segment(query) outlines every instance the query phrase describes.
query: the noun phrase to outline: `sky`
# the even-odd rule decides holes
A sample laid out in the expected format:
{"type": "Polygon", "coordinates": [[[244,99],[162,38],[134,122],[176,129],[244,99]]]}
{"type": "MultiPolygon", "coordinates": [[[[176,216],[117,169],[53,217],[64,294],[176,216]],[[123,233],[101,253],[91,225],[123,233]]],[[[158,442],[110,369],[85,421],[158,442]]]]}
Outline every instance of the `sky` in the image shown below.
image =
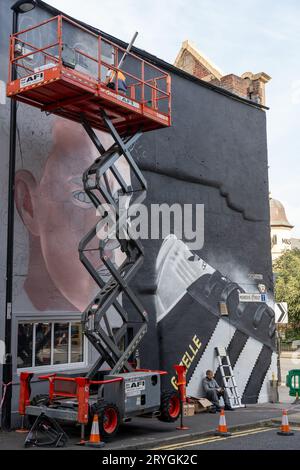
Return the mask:
{"type": "Polygon", "coordinates": [[[129,42],[135,31],[140,32],[135,45],[173,64],[183,41],[189,39],[214,63],[226,74],[233,73],[240,75],[248,70],[255,73],[264,71],[273,78],[266,88],[267,104],[271,109],[267,112],[270,191],[273,197],[284,204],[289,221],[295,226],[293,236],[300,238],[300,205],[298,197],[300,182],[300,20],[300,0],[253,0],[246,2],[239,0],[116,0],[112,1],[94,0],[47,0],[48,3],[73,16],[125,41],[129,42]]]}

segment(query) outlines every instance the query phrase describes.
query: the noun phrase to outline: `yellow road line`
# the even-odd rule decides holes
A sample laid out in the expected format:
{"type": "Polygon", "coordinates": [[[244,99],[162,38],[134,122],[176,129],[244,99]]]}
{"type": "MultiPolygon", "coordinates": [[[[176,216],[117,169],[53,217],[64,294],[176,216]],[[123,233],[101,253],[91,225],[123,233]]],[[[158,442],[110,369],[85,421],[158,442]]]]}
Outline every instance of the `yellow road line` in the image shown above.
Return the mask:
{"type": "Polygon", "coordinates": [[[266,427],[264,428],[252,429],[245,431],[236,432],[231,436],[225,437],[213,436],[196,440],[183,442],[161,447],[154,448],[153,450],[175,450],[179,448],[182,449],[196,445],[201,445],[212,442],[217,442],[229,439],[246,436],[255,434],[272,430],[272,427],[266,427]]]}
{"type": "Polygon", "coordinates": [[[170,450],[178,448],[181,446],[181,448],[189,447],[198,444],[200,445],[206,443],[219,441],[228,439],[236,437],[241,437],[261,432],[265,432],[273,428],[269,428],[251,429],[253,430],[241,431],[234,434],[235,435],[225,437],[213,436],[196,440],[183,442],[162,447],[154,449],[155,450],[170,450]]]}

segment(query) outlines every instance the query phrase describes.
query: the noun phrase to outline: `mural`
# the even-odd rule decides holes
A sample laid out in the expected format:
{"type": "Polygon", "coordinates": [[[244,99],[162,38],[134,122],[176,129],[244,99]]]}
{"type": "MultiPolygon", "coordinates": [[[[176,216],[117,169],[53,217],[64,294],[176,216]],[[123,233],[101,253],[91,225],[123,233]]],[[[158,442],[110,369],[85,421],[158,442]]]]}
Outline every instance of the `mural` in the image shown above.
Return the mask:
{"type": "MultiPolygon", "coordinates": [[[[79,260],[78,247],[80,241],[92,226],[102,219],[83,190],[82,174],[99,156],[97,151],[81,125],[56,117],[47,120],[47,129],[50,142],[49,149],[41,159],[24,150],[22,157],[23,168],[16,170],[15,197],[19,228],[21,224],[23,236],[18,239],[18,254],[22,250],[22,256],[16,256],[16,270],[23,272],[23,276],[17,278],[15,284],[13,308],[17,316],[23,312],[34,314],[41,320],[44,314],[54,312],[63,318],[65,312],[82,312],[99,290],[97,285],[79,260]],[[26,162],[30,159],[35,162],[27,166],[26,162]]],[[[35,328],[36,345],[35,352],[35,365],[51,365],[51,335],[55,335],[55,344],[68,346],[68,342],[60,343],[64,337],[66,325],[54,324],[54,334],[50,323],[39,323],[35,328]],[[38,338],[40,334],[43,339],[39,344],[38,338]]],[[[30,366],[32,358],[28,356],[33,340],[32,323],[20,323],[18,330],[19,367],[30,366]]],[[[88,254],[88,258],[97,268],[98,274],[106,281],[110,275],[99,257],[99,246],[89,246],[96,250],[88,254]]],[[[116,265],[120,266],[125,257],[118,244],[112,240],[106,254],[116,265]]],[[[116,166],[126,182],[130,182],[130,176],[125,158],[121,158],[116,166]]],[[[116,328],[121,325],[121,319],[112,306],[110,313],[112,327],[116,328]]],[[[108,183],[111,193],[115,194],[120,186],[110,173],[108,183]]],[[[104,146],[110,147],[111,137],[102,132],[96,133],[104,146]]],[[[63,347],[60,356],[60,363],[64,363],[66,352],[63,347]]],[[[20,123],[20,137],[24,136],[24,129],[20,123]]],[[[28,110],[23,109],[23,120],[28,110]]],[[[104,234],[98,233],[99,238],[104,234]]]]}
{"type": "MultiPolygon", "coordinates": [[[[52,142],[50,153],[45,155],[39,179],[31,164],[31,171],[25,167],[16,171],[16,205],[19,216],[28,234],[29,246],[27,275],[23,285],[23,290],[19,297],[15,299],[14,306],[16,311],[26,308],[30,311],[73,310],[83,311],[93,296],[95,288],[94,282],[82,265],[78,256],[78,243],[92,225],[96,223],[97,217],[95,209],[83,190],[82,175],[86,168],[99,156],[97,151],[81,125],[56,117],[47,126],[52,142]]],[[[116,180],[112,179],[110,186],[113,193],[118,190],[116,180]]],[[[113,250],[112,255],[118,263],[122,252],[113,250]]],[[[98,136],[109,145],[108,135],[98,136]]],[[[104,268],[99,264],[99,272],[105,276],[104,268]]],[[[23,159],[35,158],[31,155],[23,155],[23,159]]],[[[123,163],[122,174],[126,173],[125,163],[123,163]]]]}
{"type": "MultiPolygon", "coordinates": [[[[173,98],[173,126],[169,130],[145,136],[134,154],[149,183],[147,204],[194,204],[205,204],[205,241],[202,250],[189,251],[185,240],[177,240],[171,235],[164,240],[145,241],[145,262],[133,285],[150,315],[149,332],[140,348],[145,368],[154,364],[174,375],[173,365],[180,362],[187,366],[188,393],[198,396],[203,394],[201,383],[207,369],[217,371],[217,378],[221,383],[215,347],[227,347],[243,403],[263,402],[268,400],[268,385],[273,373],[277,374],[276,363],[272,273],[270,249],[267,167],[267,152],[265,134],[265,113],[217,94],[173,74],[172,78],[173,98]],[[266,285],[268,303],[239,303],[239,292],[258,293],[258,283],[266,285]],[[221,303],[227,306],[228,316],[221,315],[221,303]],[[258,157],[263,163],[259,170],[258,157]],[[261,172],[262,167],[266,171],[263,176],[261,172]],[[261,280],[256,282],[254,274],[261,280]]],[[[172,388],[169,378],[165,385],[172,388]]]]}
{"type": "MultiPolygon", "coordinates": [[[[275,343],[275,328],[274,311],[265,303],[239,303],[239,292],[245,292],[243,288],[209,265],[203,260],[189,251],[184,243],[170,235],[163,243],[158,254],[156,267],[158,275],[157,294],[156,293],[158,330],[161,341],[161,361],[163,369],[171,370],[173,364],[178,363],[179,351],[182,355],[180,360],[187,367],[188,391],[192,396],[201,396],[202,392],[201,383],[207,369],[211,368],[215,370],[215,347],[222,346],[228,348],[229,356],[238,378],[239,390],[245,402],[254,404],[258,398],[258,389],[271,365],[275,343]],[[227,306],[228,316],[221,316],[220,307],[221,302],[227,306]],[[174,330],[180,338],[180,343],[174,341],[174,330]],[[246,355],[251,349],[251,359],[246,355]],[[246,362],[244,370],[240,361],[246,362]]],[[[218,369],[217,374],[220,384],[222,379],[218,369]]]]}

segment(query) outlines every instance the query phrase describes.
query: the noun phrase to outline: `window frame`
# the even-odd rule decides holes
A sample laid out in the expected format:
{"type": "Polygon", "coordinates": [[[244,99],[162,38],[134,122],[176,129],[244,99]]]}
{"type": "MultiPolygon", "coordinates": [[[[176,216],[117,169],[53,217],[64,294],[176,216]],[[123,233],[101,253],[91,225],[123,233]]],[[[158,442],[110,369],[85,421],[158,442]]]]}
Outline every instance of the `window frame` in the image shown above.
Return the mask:
{"type": "Polygon", "coordinates": [[[51,323],[51,352],[50,361],[53,362],[54,354],[54,323],[64,323],[68,324],[68,330],[69,334],[68,341],[68,360],[71,360],[71,331],[72,323],[80,323],[81,318],[79,317],[68,318],[50,317],[40,317],[30,318],[26,317],[20,317],[16,318],[16,329],[18,334],[19,324],[33,324],[33,329],[32,348],[33,352],[32,357],[32,363],[34,365],[23,367],[18,367],[17,360],[18,362],[18,335],[17,333],[16,346],[16,371],[18,376],[21,372],[28,371],[34,373],[39,373],[65,371],[72,371],[78,369],[82,369],[88,367],[88,344],[86,336],[83,333],[83,361],[79,362],[70,362],[58,364],[51,364],[40,366],[35,366],[35,357],[36,329],[38,323],[51,323]]]}

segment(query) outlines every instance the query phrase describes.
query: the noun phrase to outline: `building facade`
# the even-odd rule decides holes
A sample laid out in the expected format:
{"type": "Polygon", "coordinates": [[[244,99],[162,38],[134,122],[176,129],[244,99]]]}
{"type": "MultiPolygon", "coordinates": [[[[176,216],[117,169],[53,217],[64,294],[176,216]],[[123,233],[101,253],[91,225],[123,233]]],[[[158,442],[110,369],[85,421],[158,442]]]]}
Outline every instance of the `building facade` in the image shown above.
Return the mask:
{"type": "MultiPolygon", "coordinates": [[[[204,244],[202,249],[193,250],[187,238],[176,239],[173,228],[163,239],[144,240],[145,262],[132,284],[149,314],[148,332],[139,349],[142,367],[166,369],[169,373],[164,387],[174,387],[173,364],[181,362],[187,366],[188,392],[195,396],[202,394],[202,379],[207,368],[218,371],[215,347],[222,346],[228,348],[243,403],[268,402],[268,386],[272,373],[276,371],[275,330],[272,297],[272,269],[270,253],[270,227],[266,122],[266,112],[258,103],[230,93],[185,72],[143,51],[135,49],[135,53],[171,73],[173,104],[171,128],[145,134],[132,151],[149,183],[146,205],[156,204],[204,204],[204,244]],[[239,293],[258,293],[258,283],[266,284],[269,303],[243,303],[239,301],[239,293]],[[227,315],[220,309],[225,303],[227,315]]],[[[79,125],[41,112],[24,104],[18,104],[17,119],[17,162],[15,178],[15,216],[11,342],[13,359],[12,412],[17,417],[19,373],[24,369],[36,372],[84,373],[95,360],[95,352],[83,337],[80,324],[81,313],[94,295],[95,284],[78,260],[78,244],[96,218],[82,188],[82,173],[98,155],[79,125]]],[[[1,159],[1,223],[0,338],[3,350],[7,338],[5,334],[6,290],[6,248],[7,190],[9,154],[9,101],[1,91],[0,117],[1,159]]],[[[0,71],[1,90],[5,90],[8,66],[8,49],[11,19],[10,1],[0,3],[1,31],[0,55],[3,66],[0,71]]],[[[35,11],[20,16],[19,30],[60,13],[39,0],[35,11]]],[[[89,51],[92,46],[86,37],[73,37],[71,33],[68,46],[89,51]]],[[[35,377],[32,383],[33,393],[44,392],[46,386],[35,377]]],[[[50,31],[35,39],[42,44],[49,40],[50,31]]],[[[124,47],[123,41],[103,34],[124,47]]],[[[106,135],[100,134],[102,141],[108,143],[106,135]]]]}
{"type": "Polygon", "coordinates": [[[272,260],[274,261],[283,254],[285,250],[290,250],[293,248],[292,243],[292,231],[295,226],[291,225],[287,218],[284,206],[281,202],[271,197],[270,200],[270,216],[271,234],[272,256],[272,260]]]}
{"type": "Polygon", "coordinates": [[[285,209],[282,203],[274,198],[270,198],[270,216],[271,234],[272,256],[272,260],[275,261],[279,257],[287,250],[296,249],[300,250],[300,239],[293,237],[293,232],[294,226],[288,221],[285,209]]]}

